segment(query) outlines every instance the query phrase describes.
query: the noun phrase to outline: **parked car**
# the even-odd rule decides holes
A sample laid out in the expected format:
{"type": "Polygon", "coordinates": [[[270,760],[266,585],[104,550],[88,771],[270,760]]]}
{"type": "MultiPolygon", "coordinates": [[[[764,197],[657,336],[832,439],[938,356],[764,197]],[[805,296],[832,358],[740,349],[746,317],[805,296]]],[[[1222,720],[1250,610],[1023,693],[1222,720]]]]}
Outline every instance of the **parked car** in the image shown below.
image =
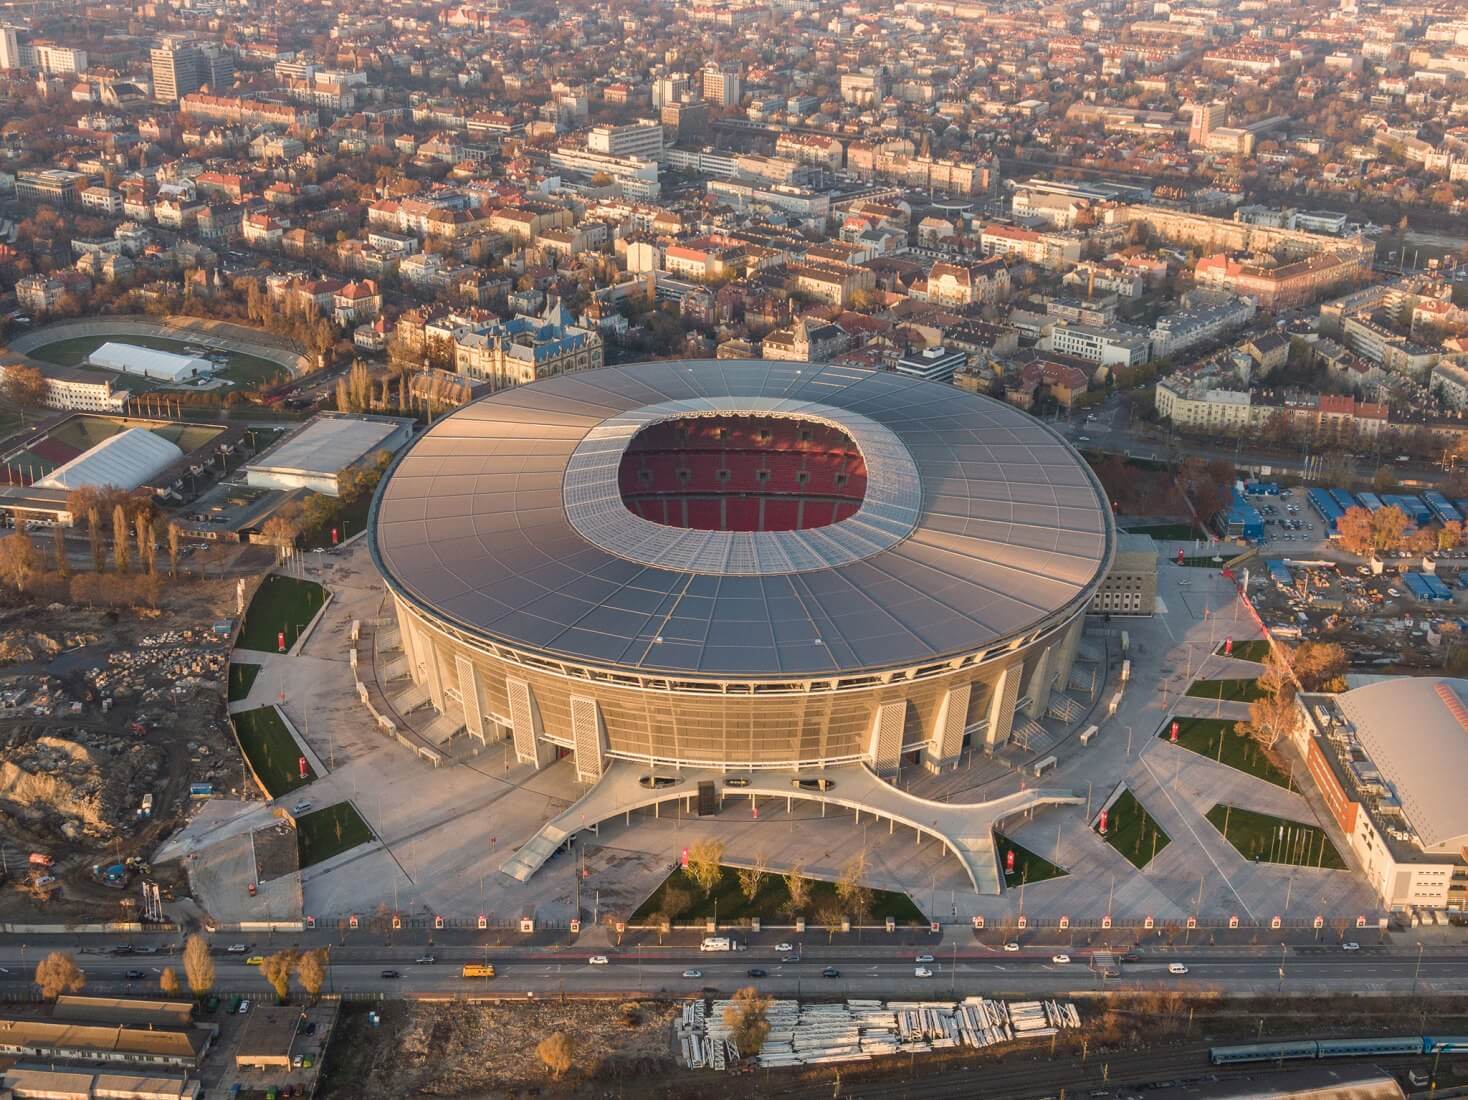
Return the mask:
{"type": "Polygon", "coordinates": [[[697,979],[702,977],[702,971],[698,969],[685,969],[682,973],[682,977],[686,979],[697,979]]]}
{"type": "Polygon", "coordinates": [[[1060,953],[1052,956],[1052,964],[1068,964],[1072,961],[1068,954],[1060,953]]]}
{"type": "Polygon", "coordinates": [[[588,958],[588,965],[598,965],[602,966],[609,965],[609,960],[607,956],[603,955],[593,955],[588,958]]]}
{"type": "Polygon", "coordinates": [[[246,1014],[250,1011],[251,1003],[247,998],[239,1003],[238,1014],[242,1015],[246,1014]]]}
{"type": "Polygon", "coordinates": [[[1015,941],[1005,942],[1002,949],[1006,952],[1018,952],[1020,949],[1020,944],[1015,941]]]}
{"type": "Polygon", "coordinates": [[[917,967],[914,971],[914,976],[918,978],[929,978],[933,977],[933,971],[926,967],[917,967]]]}

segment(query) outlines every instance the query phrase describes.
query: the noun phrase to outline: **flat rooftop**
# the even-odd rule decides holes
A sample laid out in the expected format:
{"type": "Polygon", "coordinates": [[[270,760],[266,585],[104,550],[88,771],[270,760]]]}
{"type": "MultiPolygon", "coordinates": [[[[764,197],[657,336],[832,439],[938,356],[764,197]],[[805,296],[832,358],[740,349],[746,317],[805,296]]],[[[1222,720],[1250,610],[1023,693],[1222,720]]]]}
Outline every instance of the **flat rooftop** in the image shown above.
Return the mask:
{"type": "Polygon", "coordinates": [[[410,422],[402,418],[359,416],[327,416],[313,419],[300,430],[261,454],[247,465],[248,470],[331,475],[351,466],[378,448],[392,435],[410,422]]]}

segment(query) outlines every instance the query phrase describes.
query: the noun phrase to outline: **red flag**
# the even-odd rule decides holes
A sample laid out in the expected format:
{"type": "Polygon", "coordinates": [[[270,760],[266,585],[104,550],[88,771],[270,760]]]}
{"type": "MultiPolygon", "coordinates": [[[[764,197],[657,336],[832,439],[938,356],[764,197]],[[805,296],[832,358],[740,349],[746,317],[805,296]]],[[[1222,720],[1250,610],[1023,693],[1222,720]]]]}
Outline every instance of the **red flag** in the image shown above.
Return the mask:
{"type": "Polygon", "coordinates": [[[1175,744],[1178,740],[1179,728],[1179,722],[1175,720],[1171,723],[1170,734],[1170,742],[1175,744]]]}
{"type": "Polygon", "coordinates": [[[1103,808],[1100,813],[1099,820],[1099,833],[1104,836],[1107,831],[1108,813],[1107,809],[1103,808]]]}
{"type": "Polygon", "coordinates": [[[1006,873],[1013,873],[1015,866],[1015,854],[1013,849],[1009,849],[1006,855],[1006,873]]]}

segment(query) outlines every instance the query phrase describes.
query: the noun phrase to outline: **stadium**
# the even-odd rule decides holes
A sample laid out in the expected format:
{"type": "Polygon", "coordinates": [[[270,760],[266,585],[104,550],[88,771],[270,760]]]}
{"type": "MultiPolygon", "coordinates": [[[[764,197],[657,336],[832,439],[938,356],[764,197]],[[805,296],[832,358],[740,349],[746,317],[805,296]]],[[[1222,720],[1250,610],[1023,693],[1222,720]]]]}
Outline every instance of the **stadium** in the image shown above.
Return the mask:
{"type": "Polygon", "coordinates": [[[438,710],[480,741],[511,740],[517,760],[540,767],[571,754],[578,781],[596,783],[616,764],[647,787],[663,774],[746,772],[758,787],[830,767],[882,776],[915,762],[938,770],[970,746],[998,746],[1067,682],[1088,605],[1112,562],[1116,535],[1105,495],[1084,462],[1056,433],[1020,410],[948,385],[862,369],[767,361],[671,361],[568,374],[490,395],[438,421],[402,453],[377,493],[370,526],[371,552],[394,602],[407,671],[438,710]]]}

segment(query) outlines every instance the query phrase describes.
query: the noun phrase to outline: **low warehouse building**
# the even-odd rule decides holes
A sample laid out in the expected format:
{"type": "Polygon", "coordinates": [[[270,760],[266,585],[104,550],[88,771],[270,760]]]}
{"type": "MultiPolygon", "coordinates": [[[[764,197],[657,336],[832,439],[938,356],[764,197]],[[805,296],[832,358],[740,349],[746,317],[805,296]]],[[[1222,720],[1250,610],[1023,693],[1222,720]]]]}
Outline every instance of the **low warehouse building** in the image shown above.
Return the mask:
{"type": "Polygon", "coordinates": [[[34,484],[40,488],[70,490],[85,487],[111,486],[129,491],[139,487],[184,457],[184,452],[175,444],[144,428],[130,428],[106,439],[101,443],[59,467],[34,484]]]}
{"type": "Polygon", "coordinates": [[[408,418],[347,414],[323,414],[314,418],[299,430],[259,455],[246,466],[246,484],[255,487],[284,490],[304,488],[329,496],[340,496],[339,474],[354,467],[368,465],[379,452],[394,453],[410,440],[413,422],[408,418]]]}
{"type": "Polygon", "coordinates": [[[98,1073],[83,1069],[30,1068],[17,1066],[5,1071],[0,1079],[0,1089],[17,1100],[147,1100],[194,1100],[204,1094],[201,1083],[195,1079],[156,1075],[98,1073]]]}
{"type": "Polygon", "coordinates": [[[1336,695],[1300,695],[1303,714],[1295,739],[1329,810],[1348,839],[1352,851],[1384,907],[1391,910],[1468,910],[1468,801],[1463,797],[1461,776],[1468,770],[1468,680],[1427,677],[1392,677],[1336,695]]]}
{"type": "Polygon", "coordinates": [[[208,360],[145,347],[115,342],[106,342],[86,357],[88,365],[167,382],[181,382],[212,372],[213,366],[208,360]]]}
{"type": "Polygon", "coordinates": [[[256,1008],[247,1019],[239,1040],[235,1060],[238,1068],[267,1068],[289,1070],[291,1066],[292,1048],[302,1017],[301,1009],[290,1007],[262,1006],[256,1008]]]}

